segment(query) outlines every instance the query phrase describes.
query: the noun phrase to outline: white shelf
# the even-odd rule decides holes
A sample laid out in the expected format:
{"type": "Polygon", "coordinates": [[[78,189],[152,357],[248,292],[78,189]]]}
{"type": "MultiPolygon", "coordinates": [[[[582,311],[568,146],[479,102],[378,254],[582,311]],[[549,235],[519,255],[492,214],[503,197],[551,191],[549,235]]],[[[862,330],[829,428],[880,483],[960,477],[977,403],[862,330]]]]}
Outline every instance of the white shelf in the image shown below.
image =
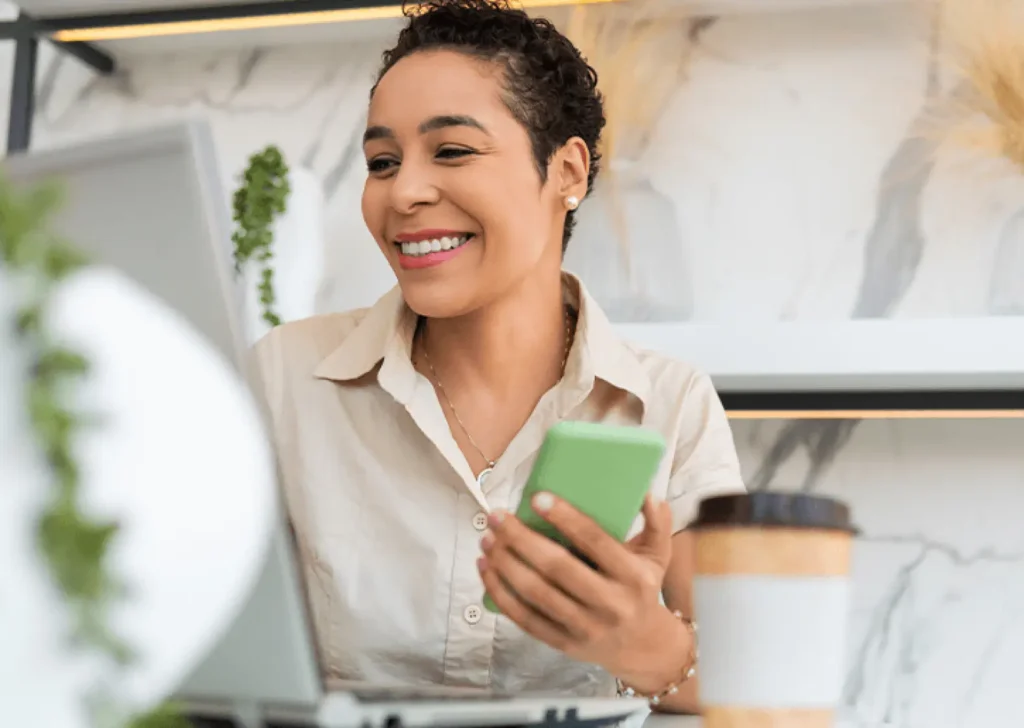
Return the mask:
{"type": "Polygon", "coordinates": [[[621,336],[639,345],[685,360],[711,375],[718,390],[731,393],[804,391],[809,392],[847,391],[1024,390],[1024,317],[902,320],[867,320],[824,322],[789,322],[736,325],[702,324],[632,324],[616,326],[621,336]]]}

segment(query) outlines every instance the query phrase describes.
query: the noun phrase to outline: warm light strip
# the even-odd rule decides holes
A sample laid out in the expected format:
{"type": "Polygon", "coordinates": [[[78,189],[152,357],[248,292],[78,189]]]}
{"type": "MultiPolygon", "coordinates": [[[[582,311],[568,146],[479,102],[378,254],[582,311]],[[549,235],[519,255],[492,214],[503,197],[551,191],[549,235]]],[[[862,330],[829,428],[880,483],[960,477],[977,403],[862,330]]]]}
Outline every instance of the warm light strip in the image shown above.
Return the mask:
{"type": "MultiPolygon", "coordinates": [[[[385,6],[245,17],[113,26],[60,30],[52,33],[51,38],[59,42],[85,42],[106,41],[153,37],[290,27],[347,22],[376,20],[402,17],[402,5],[385,6]]],[[[514,4],[525,9],[614,2],[617,0],[522,0],[514,4]]]]}
{"type": "Polygon", "coordinates": [[[966,410],[819,410],[735,410],[726,412],[729,418],[740,420],[816,419],[824,420],[843,419],[1001,419],[1024,418],[1024,410],[966,410]]]}

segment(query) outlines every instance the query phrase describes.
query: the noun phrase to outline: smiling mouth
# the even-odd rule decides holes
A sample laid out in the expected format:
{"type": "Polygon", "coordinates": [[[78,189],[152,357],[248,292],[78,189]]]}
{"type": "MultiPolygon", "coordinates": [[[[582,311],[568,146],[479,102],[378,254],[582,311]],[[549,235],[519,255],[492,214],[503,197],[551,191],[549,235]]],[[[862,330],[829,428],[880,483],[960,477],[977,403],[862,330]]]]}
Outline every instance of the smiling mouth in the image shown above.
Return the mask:
{"type": "Polygon", "coordinates": [[[402,255],[413,258],[423,257],[431,254],[458,249],[475,236],[466,234],[447,236],[417,241],[395,242],[396,246],[402,255]]]}

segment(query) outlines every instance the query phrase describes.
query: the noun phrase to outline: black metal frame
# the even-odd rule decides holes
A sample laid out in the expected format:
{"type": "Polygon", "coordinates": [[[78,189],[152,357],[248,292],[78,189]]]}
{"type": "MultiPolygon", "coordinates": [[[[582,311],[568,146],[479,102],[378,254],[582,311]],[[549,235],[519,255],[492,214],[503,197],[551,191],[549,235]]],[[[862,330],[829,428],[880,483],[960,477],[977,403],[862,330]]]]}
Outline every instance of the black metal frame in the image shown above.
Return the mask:
{"type": "Polygon", "coordinates": [[[824,391],[760,392],[736,392],[720,391],[721,400],[728,411],[788,412],[819,411],[845,411],[944,410],[961,412],[999,410],[1024,410],[1024,390],[896,390],[892,391],[876,390],[872,391],[824,391]]]}
{"type": "Polygon", "coordinates": [[[67,16],[39,19],[37,24],[50,32],[100,27],[148,25],[146,24],[189,22],[286,15],[298,15],[328,11],[388,6],[400,4],[401,0],[268,0],[264,2],[249,2],[233,4],[215,4],[193,7],[173,8],[158,10],[67,16]]]}
{"type": "MultiPolygon", "coordinates": [[[[6,154],[12,154],[27,151],[30,146],[35,110],[35,98],[39,39],[48,35],[41,25],[28,16],[21,14],[17,20],[0,23],[0,40],[14,41],[15,50],[10,102],[6,154]]],[[[57,48],[81,61],[97,72],[106,75],[112,74],[116,69],[115,61],[106,53],[87,43],[77,43],[55,42],[57,48]]]]}
{"type": "MultiPolygon", "coordinates": [[[[0,40],[14,41],[16,45],[7,145],[8,155],[29,149],[34,112],[36,69],[39,41],[63,30],[78,30],[86,28],[220,20],[237,18],[303,14],[328,11],[394,5],[401,0],[270,0],[266,2],[250,2],[238,4],[215,4],[187,8],[36,18],[23,14],[15,21],[0,22],[0,40]]],[[[82,42],[54,42],[60,50],[73,56],[97,72],[106,75],[114,73],[117,65],[111,56],[90,43],[82,42]]]]}
{"type": "Polygon", "coordinates": [[[34,115],[35,101],[35,82],[38,54],[38,40],[33,35],[16,38],[10,102],[7,146],[8,154],[27,150],[31,140],[31,129],[34,115]]]}

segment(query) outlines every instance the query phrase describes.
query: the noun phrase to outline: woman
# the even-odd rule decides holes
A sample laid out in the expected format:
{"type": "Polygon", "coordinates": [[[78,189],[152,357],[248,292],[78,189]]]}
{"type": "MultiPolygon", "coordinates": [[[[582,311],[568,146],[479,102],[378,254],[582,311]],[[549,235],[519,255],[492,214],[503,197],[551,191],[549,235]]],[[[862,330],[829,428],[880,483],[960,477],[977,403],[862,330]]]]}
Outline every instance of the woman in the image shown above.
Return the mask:
{"type": "Polygon", "coordinates": [[[583,695],[612,693],[618,679],[638,694],[658,697],[663,710],[693,711],[693,631],[690,622],[690,547],[684,530],[702,496],[743,489],[728,422],[709,380],[686,365],[624,344],[578,281],[560,272],[576,209],[591,188],[599,166],[597,147],[604,119],[594,72],[555,27],[492,0],[434,0],[413,15],[389,52],[371,96],[364,147],[368,171],[362,206],[365,222],[399,281],[373,308],[290,323],[273,330],[257,347],[280,454],[289,507],[305,566],[326,678],[491,687],[499,690],[554,689],[583,695]],[[526,529],[512,515],[546,430],[563,418],[647,426],[660,430],[671,447],[645,506],[642,530],[626,545],[613,541],[567,504],[544,497],[534,504],[600,568],[595,571],[562,548],[526,529]],[[485,588],[508,617],[497,617],[480,607],[485,588]]]}

